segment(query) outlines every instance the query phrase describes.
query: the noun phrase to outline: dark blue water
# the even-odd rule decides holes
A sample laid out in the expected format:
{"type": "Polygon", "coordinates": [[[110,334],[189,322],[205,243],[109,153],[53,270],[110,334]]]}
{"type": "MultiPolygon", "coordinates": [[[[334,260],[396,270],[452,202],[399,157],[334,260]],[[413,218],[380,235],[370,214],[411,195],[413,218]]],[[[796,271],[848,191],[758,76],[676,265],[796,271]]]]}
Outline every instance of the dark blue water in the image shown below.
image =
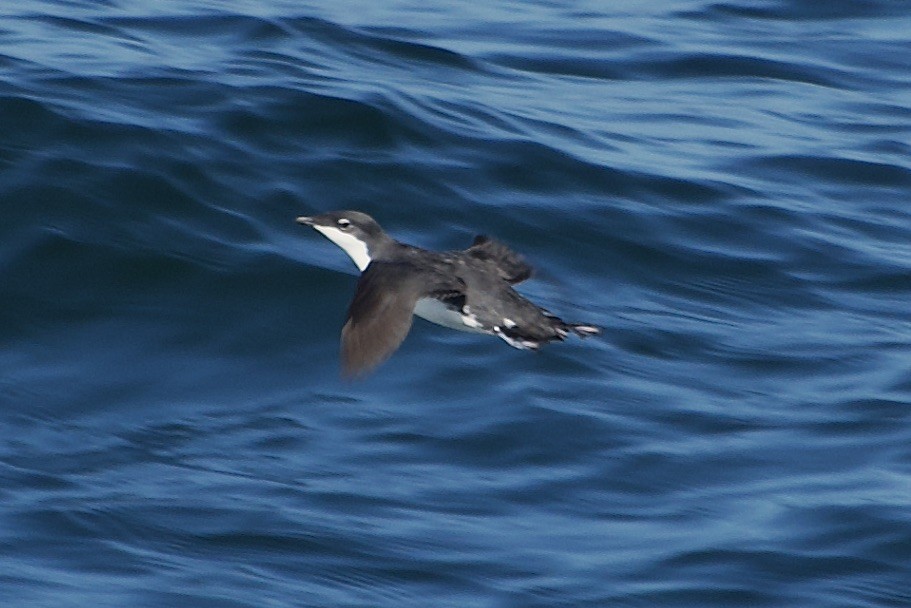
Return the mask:
{"type": "Polygon", "coordinates": [[[414,607],[661,606],[875,607],[911,606],[911,5],[898,1],[702,0],[637,2],[399,2],[28,0],[2,4],[0,23],[0,600],[3,606],[343,606],[414,607]],[[338,337],[356,277],[343,252],[293,218],[335,208],[361,208],[399,239],[436,249],[465,247],[478,232],[494,235],[525,255],[539,270],[522,292],[565,318],[602,325],[603,337],[554,345],[537,355],[514,350],[495,338],[452,332],[418,321],[399,352],[373,376],[357,384],[339,379],[338,337]]]}

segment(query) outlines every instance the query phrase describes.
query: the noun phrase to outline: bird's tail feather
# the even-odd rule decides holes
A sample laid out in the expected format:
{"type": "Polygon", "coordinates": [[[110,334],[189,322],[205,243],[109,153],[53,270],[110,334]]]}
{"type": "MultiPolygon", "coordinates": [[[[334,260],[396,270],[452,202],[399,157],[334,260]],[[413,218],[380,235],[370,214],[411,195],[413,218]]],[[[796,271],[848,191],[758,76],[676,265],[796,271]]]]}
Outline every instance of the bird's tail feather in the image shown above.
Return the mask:
{"type": "Polygon", "coordinates": [[[601,334],[601,329],[595,326],[587,324],[571,323],[566,323],[567,327],[573,331],[577,335],[582,338],[588,337],[601,334]]]}

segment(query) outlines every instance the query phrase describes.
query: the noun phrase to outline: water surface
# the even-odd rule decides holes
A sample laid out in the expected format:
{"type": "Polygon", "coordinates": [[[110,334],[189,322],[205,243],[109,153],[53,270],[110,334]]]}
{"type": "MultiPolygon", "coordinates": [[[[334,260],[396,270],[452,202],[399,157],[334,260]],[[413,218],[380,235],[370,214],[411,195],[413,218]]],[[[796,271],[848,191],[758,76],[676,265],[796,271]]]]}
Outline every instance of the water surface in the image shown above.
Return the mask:
{"type": "Polygon", "coordinates": [[[687,606],[901,606],[911,604],[911,195],[911,10],[901,2],[823,3],[755,0],[612,3],[501,2],[468,10],[456,3],[162,2],[28,1],[4,8],[0,28],[0,254],[0,601],[9,606],[687,606]],[[399,352],[369,380],[349,384],[338,377],[338,336],[356,273],[345,254],[292,218],[338,207],[370,212],[397,238],[435,249],[465,247],[476,233],[492,234],[522,253],[538,268],[522,292],[563,317],[601,325],[604,337],[552,346],[535,356],[494,339],[444,330],[418,320],[399,352]]]}

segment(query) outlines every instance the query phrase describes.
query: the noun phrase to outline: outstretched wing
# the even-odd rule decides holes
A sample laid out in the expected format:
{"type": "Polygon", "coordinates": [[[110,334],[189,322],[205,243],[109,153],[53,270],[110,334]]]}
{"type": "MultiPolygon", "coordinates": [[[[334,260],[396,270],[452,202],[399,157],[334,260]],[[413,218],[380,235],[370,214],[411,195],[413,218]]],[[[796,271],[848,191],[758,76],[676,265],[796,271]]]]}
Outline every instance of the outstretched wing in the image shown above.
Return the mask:
{"type": "Polygon", "coordinates": [[[531,277],[533,269],[522,256],[508,248],[507,246],[484,235],[477,235],[472,245],[465,252],[477,259],[493,263],[501,277],[511,284],[517,284],[531,277]]]}
{"type": "Polygon", "coordinates": [[[397,262],[374,262],[370,263],[359,279],[353,300],[350,305],[346,322],[342,330],[341,346],[344,374],[351,376],[363,374],[386,360],[400,345],[410,330],[415,304],[419,298],[441,292],[451,293],[460,287],[445,278],[418,272],[412,264],[397,262]]]}

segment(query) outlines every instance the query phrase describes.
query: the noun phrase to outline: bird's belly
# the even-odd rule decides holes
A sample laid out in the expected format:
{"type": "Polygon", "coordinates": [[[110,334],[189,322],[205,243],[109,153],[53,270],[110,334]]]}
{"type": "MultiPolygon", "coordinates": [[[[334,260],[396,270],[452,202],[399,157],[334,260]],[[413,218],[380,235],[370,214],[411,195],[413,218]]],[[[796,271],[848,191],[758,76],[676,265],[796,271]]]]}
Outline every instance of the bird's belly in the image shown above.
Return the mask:
{"type": "Polygon", "coordinates": [[[414,314],[426,320],[442,326],[462,331],[481,333],[489,333],[481,327],[479,323],[470,315],[464,315],[460,312],[446,307],[441,301],[431,298],[420,298],[416,304],[414,310],[414,314]]]}

